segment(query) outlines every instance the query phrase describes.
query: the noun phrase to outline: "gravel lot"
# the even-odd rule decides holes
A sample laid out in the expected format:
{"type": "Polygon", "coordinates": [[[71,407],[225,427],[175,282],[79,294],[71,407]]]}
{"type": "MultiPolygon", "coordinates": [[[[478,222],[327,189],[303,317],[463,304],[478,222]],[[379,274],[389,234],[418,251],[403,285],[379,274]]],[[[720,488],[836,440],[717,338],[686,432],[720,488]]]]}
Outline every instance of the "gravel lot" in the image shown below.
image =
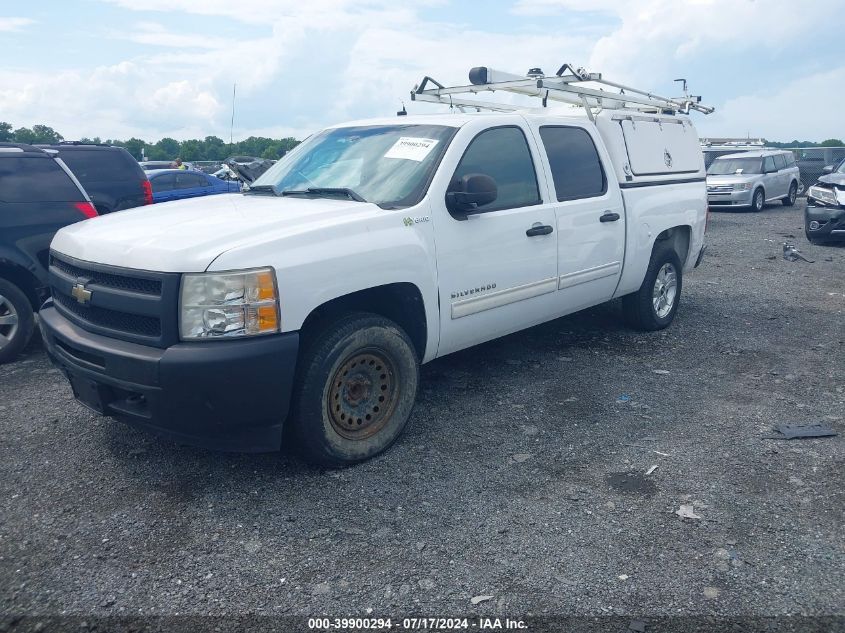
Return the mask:
{"type": "Polygon", "coordinates": [[[793,209],[772,204],[761,213],[713,213],[708,233],[709,251],[701,267],[685,279],[683,302],[674,325],[662,333],[642,334],[625,330],[615,302],[435,361],[424,368],[421,393],[407,434],[391,451],[367,464],[336,472],[313,469],[291,455],[231,455],[178,446],[89,413],[72,400],[69,387],[36,341],[18,362],[0,367],[0,602],[7,627],[16,615],[261,614],[282,615],[438,615],[695,616],[845,615],[845,541],[843,537],[845,405],[845,247],[809,245],[803,235],[801,203],[793,209]],[[765,439],[774,423],[823,422],[841,433],[833,438],[786,441],[765,439]],[[782,241],[793,241],[813,263],[784,261],[782,241]],[[682,519],[674,512],[689,504],[700,519],[682,519]]]}

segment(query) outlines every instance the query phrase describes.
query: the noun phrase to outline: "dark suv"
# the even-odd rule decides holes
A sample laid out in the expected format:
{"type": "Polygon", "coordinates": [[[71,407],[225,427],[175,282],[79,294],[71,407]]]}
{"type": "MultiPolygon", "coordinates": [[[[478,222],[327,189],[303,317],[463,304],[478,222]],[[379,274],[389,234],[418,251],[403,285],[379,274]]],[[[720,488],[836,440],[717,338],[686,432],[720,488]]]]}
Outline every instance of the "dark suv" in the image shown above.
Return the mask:
{"type": "Polygon", "coordinates": [[[23,349],[31,337],[34,327],[34,314],[48,296],[49,246],[56,231],[64,226],[99,215],[79,183],[65,164],[52,153],[29,145],[12,143],[0,143],[0,363],[10,360],[23,349]]]}
{"type": "Polygon", "coordinates": [[[152,203],[152,191],[144,171],[135,159],[124,148],[100,144],[92,144],[73,141],[52,145],[38,145],[39,148],[56,150],[59,157],[70,169],[80,182],[90,197],[99,214],[104,214],[152,203]]]}

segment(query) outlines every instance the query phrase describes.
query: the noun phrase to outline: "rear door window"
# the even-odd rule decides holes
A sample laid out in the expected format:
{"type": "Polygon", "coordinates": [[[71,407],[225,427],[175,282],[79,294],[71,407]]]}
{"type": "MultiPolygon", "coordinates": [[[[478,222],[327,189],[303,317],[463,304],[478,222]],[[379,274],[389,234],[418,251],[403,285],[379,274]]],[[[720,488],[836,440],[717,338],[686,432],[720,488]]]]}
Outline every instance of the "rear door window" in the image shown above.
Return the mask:
{"type": "Polygon", "coordinates": [[[176,189],[189,189],[210,186],[206,178],[199,174],[191,173],[180,173],[176,175],[176,189]]]}
{"type": "Polygon", "coordinates": [[[131,178],[134,174],[127,166],[121,152],[109,150],[86,150],[75,149],[60,151],[60,157],[80,181],[107,181],[126,180],[131,178]]]}
{"type": "Polygon", "coordinates": [[[778,170],[786,168],[786,159],[785,155],[774,155],[774,161],[776,166],[778,170]]]}
{"type": "Polygon", "coordinates": [[[43,202],[84,201],[84,196],[67,174],[53,158],[32,156],[28,157],[0,157],[0,200],[13,203],[26,202],[43,202]]]}
{"type": "Polygon", "coordinates": [[[607,180],[595,144],[587,131],[581,128],[571,127],[543,126],[539,131],[550,165],[553,177],[557,200],[562,201],[600,196],[607,191],[607,180]]]}
{"type": "Polygon", "coordinates": [[[449,190],[455,190],[464,175],[479,173],[492,177],[497,182],[498,194],[496,200],[478,209],[484,212],[523,207],[541,203],[533,160],[524,134],[519,127],[506,126],[486,130],[474,138],[467,148],[453,176],[449,190]]]}

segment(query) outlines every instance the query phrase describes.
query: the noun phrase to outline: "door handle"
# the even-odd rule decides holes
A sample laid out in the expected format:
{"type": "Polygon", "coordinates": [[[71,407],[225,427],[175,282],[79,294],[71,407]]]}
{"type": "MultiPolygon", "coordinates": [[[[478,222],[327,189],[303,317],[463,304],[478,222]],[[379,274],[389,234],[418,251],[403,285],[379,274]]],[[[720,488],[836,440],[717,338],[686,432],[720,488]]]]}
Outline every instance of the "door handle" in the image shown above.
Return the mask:
{"type": "Polygon", "coordinates": [[[543,225],[539,223],[535,223],[533,226],[526,231],[526,235],[530,237],[538,236],[547,235],[553,232],[553,227],[549,225],[543,225]]]}
{"type": "Polygon", "coordinates": [[[617,213],[609,211],[604,211],[604,213],[600,218],[600,222],[604,223],[609,222],[614,222],[619,220],[621,216],[617,213]]]}

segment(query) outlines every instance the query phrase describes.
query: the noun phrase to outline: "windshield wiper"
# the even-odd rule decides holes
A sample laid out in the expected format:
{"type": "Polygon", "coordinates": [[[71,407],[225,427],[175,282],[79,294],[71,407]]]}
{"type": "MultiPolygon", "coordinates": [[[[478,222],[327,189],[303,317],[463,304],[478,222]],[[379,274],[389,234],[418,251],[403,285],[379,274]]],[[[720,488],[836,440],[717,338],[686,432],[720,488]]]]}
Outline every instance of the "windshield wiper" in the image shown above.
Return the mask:
{"type": "Polygon", "coordinates": [[[280,194],[275,185],[270,184],[266,184],[264,185],[259,185],[249,186],[248,190],[244,193],[255,192],[269,192],[277,196],[280,194]]]}
{"type": "Polygon", "coordinates": [[[310,187],[303,190],[285,190],[281,192],[281,196],[298,195],[342,195],[356,202],[367,202],[364,198],[351,189],[347,188],[315,187],[310,187]]]}

